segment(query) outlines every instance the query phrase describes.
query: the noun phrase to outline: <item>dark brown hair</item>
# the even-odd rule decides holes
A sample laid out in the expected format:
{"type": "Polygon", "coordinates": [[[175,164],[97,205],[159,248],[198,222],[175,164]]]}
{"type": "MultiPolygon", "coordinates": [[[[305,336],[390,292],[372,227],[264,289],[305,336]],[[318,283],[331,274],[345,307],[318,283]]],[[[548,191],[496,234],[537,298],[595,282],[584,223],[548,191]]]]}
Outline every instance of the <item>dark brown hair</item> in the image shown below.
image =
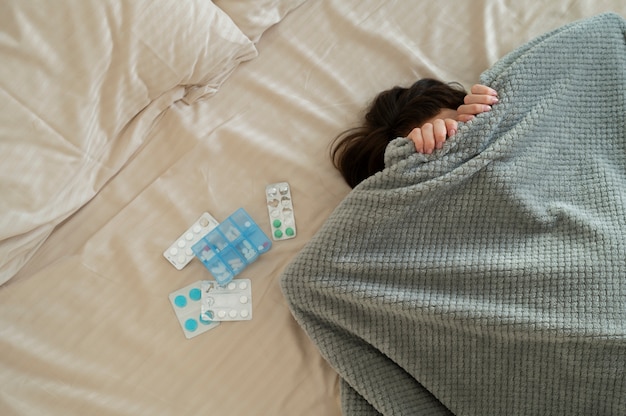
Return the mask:
{"type": "Polygon", "coordinates": [[[406,137],[414,128],[419,127],[430,118],[434,117],[443,109],[457,109],[463,102],[466,92],[460,84],[453,83],[449,84],[433,79],[421,79],[408,88],[397,86],[378,94],[367,111],[364,122],[361,126],[347,130],[336,137],[331,150],[331,157],[335,166],[341,173],[349,185],[353,187],[368,177],[384,169],[384,152],[389,142],[398,137],[406,137]]]}

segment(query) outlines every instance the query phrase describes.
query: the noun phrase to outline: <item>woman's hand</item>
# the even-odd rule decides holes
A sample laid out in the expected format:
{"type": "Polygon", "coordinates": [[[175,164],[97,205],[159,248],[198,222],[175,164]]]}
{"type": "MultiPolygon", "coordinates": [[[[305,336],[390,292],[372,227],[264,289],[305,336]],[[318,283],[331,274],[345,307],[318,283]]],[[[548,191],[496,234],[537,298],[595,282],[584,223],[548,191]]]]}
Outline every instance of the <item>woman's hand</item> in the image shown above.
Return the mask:
{"type": "Polygon", "coordinates": [[[408,134],[407,138],[414,142],[417,152],[426,154],[430,154],[436,149],[441,149],[447,138],[455,134],[458,126],[458,124],[456,120],[448,118],[444,119],[439,118],[425,124],[420,127],[415,128],[408,134]]]}
{"type": "Polygon", "coordinates": [[[470,94],[466,95],[464,100],[464,104],[457,108],[457,121],[466,122],[471,120],[478,114],[485,112],[490,111],[492,105],[498,103],[498,99],[497,92],[491,88],[480,84],[476,84],[471,87],[470,94]]]}
{"type": "Polygon", "coordinates": [[[492,88],[479,84],[475,84],[471,89],[469,94],[465,95],[464,104],[458,107],[455,114],[454,110],[448,110],[444,109],[437,117],[442,117],[432,119],[421,126],[413,129],[406,138],[414,142],[417,153],[430,154],[435,150],[442,148],[447,138],[452,136],[456,133],[458,126],[458,122],[466,122],[471,120],[478,114],[485,112],[490,111],[492,105],[498,103],[497,92],[492,88]],[[443,118],[447,116],[456,118],[443,118]]]}

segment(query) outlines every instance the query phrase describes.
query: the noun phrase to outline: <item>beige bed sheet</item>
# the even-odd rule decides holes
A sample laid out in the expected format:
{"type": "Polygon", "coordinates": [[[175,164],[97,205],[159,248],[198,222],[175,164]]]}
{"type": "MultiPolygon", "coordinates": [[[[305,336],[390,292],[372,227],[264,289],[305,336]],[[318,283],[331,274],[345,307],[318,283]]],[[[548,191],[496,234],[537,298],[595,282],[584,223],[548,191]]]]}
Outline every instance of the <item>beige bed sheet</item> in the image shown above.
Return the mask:
{"type": "Polygon", "coordinates": [[[355,125],[365,105],[378,91],[426,76],[462,82],[467,87],[476,82],[480,73],[507,52],[535,36],[573,20],[610,10],[626,16],[624,1],[569,1],[535,2],[503,1],[309,0],[260,37],[257,46],[260,56],[239,66],[214,97],[188,105],[179,100],[157,119],[144,146],[90,202],[59,226],[17,275],[0,288],[0,414],[5,415],[143,415],[340,415],[338,380],[294,321],[281,294],[278,281],[284,267],[318,229],[349,190],[331,164],[328,155],[330,141],[341,130],[355,125]],[[264,195],[265,184],[285,180],[291,184],[298,230],[296,239],[274,242],[273,248],[240,275],[252,279],[254,316],[252,321],[226,323],[197,337],[186,340],[168,300],[169,293],[210,275],[197,260],[178,272],[163,257],[161,252],[205,210],[220,221],[243,206],[269,235],[264,195]]]}

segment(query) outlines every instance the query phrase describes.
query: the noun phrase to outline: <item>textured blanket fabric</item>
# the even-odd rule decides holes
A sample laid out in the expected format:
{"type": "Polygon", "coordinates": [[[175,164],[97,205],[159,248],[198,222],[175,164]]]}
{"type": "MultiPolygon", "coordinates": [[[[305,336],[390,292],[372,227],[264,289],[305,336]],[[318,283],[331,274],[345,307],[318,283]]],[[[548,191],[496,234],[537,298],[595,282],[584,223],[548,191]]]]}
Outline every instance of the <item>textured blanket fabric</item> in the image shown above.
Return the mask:
{"type": "Polygon", "coordinates": [[[341,378],[343,407],[345,415],[626,415],[626,67],[625,22],[619,15],[607,14],[571,24],[543,36],[512,52],[483,74],[481,82],[498,90],[501,103],[460,128],[439,152],[429,156],[416,154],[410,141],[396,138],[386,150],[387,169],[363,182],[351,192],[282,275],[281,284],[294,316],[341,378]]]}

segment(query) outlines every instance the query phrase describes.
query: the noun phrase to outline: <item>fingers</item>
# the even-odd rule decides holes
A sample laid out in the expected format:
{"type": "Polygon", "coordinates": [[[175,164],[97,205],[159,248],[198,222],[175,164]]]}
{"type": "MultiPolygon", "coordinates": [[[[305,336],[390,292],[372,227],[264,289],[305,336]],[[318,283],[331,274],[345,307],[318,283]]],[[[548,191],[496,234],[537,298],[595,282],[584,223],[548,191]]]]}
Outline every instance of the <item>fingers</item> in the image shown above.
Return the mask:
{"type": "MultiPolygon", "coordinates": [[[[470,93],[464,97],[464,105],[479,105],[490,106],[499,102],[499,99],[497,95],[487,94],[482,94],[470,93]]],[[[494,90],[489,89],[492,91],[494,90]]]]}
{"type": "Polygon", "coordinates": [[[414,143],[417,152],[420,153],[424,153],[424,140],[422,134],[422,128],[418,127],[412,130],[407,137],[409,139],[414,143]]]}
{"type": "Polygon", "coordinates": [[[495,104],[499,102],[499,100],[497,96],[488,95],[484,94],[467,94],[464,99],[464,104],[478,104],[491,105],[495,104]]]}
{"type": "Polygon", "coordinates": [[[466,123],[475,118],[475,116],[471,114],[461,114],[459,111],[459,115],[457,117],[457,121],[466,123]]]}
{"type": "Polygon", "coordinates": [[[425,154],[430,154],[436,149],[441,149],[447,138],[455,134],[459,123],[452,119],[437,119],[430,123],[426,123],[420,128],[415,128],[409,133],[408,138],[413,141],[417,152],[425,154]]]}
{"type": "Polygon", "coordinates": [[[436,119],[433,123],[432,136],[432,140],[429,140],[429,147],[430,148],[426,149],[431,151],[427,153],[431,153],[435,149],[441,149],[448,135],[447,127],[443,119],[436,119]],[[430,149],[431,141],[434,148],[430,149]]]}
{"type": "Polygon", "coordinates": [[[493,108],[489,105],[483,104],[463,104],[457,108],[457,121],[465,122],[474,118],[475,115],[490,111],[493,108]]]}
{"type": "Polygon", "coordinates": [[[482,95],[487,95],[497,97],[497,91],[491,88],[481,84],[476,84],[471,87],[470,92],[471,94],[482,95]]]}
{"type": "Polygon", "coordinates": [[[457,108],[457,121],[462,122],[466,122],[474,118],[474,116],[481,113],[490,111],[492,107],[491,106],[499,102],[497,92],[493,89],[484,85],[476,84],[470,88],[470,94],[466,95],[464,99],[464,104],[457,108]]]}
{"type": "Polygon", "coordinates": [[[447,136],[450,137],[457,133],[458,124],[457,121],[453,119],[448,118],[444,120],[444,121],[447,131],[447,136]]]}

